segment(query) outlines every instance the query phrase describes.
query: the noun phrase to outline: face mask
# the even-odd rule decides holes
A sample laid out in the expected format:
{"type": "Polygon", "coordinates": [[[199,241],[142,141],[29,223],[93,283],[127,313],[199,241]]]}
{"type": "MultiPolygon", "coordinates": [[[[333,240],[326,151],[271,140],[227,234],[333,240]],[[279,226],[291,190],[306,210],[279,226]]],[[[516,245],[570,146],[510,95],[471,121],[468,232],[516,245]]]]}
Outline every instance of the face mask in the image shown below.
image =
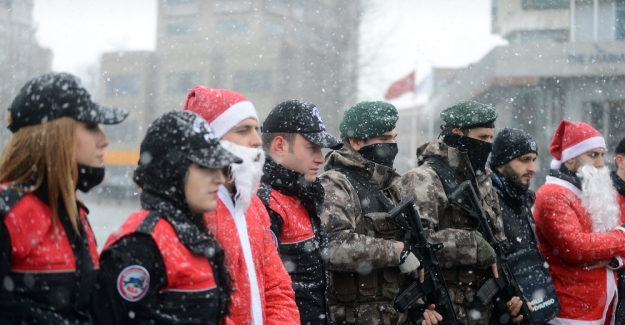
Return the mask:
{"type": "Polygon", "coordinates": [[[92,167],[81,164],[78,164],[78,176],[77,189],[85,193],[86,193],[96,186],[100,184],[103,180],[105,175],[105,167],[92,167]]]}
{"type": "Polygon", "coordinates": [[[467,154],[475,173],[479,175],[484,173],[488,156],[492,150],[492,143],[487,142],[471,138],[467,136],[461,136],[451,133],[444,135],[443,141],[449,146],[453,147],[467,154]]]}
{"type": "Polygon", "coordinates": [[[373,162],[379,164],[392,168],[394,163],[395,158],[398,153],[398,148],[397,143],[376,143],[378,144],[369,145],[362,148],[358,151],[364,158],[373,162]]]}

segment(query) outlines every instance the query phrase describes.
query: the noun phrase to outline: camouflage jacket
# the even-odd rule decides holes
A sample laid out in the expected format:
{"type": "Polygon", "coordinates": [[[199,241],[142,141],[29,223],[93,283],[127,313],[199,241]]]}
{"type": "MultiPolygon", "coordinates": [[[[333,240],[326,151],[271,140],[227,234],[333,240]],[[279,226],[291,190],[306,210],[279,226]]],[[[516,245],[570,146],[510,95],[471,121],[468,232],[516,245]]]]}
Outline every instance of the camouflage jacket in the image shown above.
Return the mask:
{"type": "Polygon", "coordinates": [[[362,267],[373,269],[398,265],[400,257],[396,246],[397,241],[356,234],[356,230],[363,221],[361,203],[357,194],[347,177],[343,173],[331,169],[338,167],[345,167],[356,171],[384,194],[391,201],[395,204],[401,200],[401,193],[398,174],[391,168],[366,160],[347,143],[342,149],[330,152],[326,158],[325,172],[319,177],[325,190],[325,199],[320,217],[325,226],[329,241],[329,270],[352,272],[356,272],[362,267]]]}
{"type": "Polygon", "coordinates": [[[483,175],[475,175],[472,169],[467,155],[454,148],[448,146],[439,139],[418,147],[417,155],[421,165],[402,176],[401,182],[406,195],[413,195],[428,237],[433,242],[441,242],[445,246],[437,254],[458,322],[467,325],[487,325],[494,305],[483,306],[474,296],[481,284],[492,275],[489,269],[479,269],[475,267],[477,260],[477,248],[476,233],[479,229],[477,221],[472,219],[456,208],[451,207],[438,174],[424,159],[428,157],[435,157],[448,163],[462,182],[473,173],[473,179],[477,182],[478,194],[496,240],[505,240],[502,217],[497,195],[492,186],[489,168],[483,175]]]}
{"type": "MultiPolygon", "coordinates": [[[[470,266],[476,264],[477,252],[477,244],[475,235],[478,225],[476,221],[469,219],[463,212],[451,207],[439,176],[426,162],[402,176],[401,182],[406,194],[411,194],[415,197],[421,218],[428,226],[427,232],[430,240],[443,243],[444,247],[437,255],[442,267],[449,268],[460,266],[470,266]]],[[[427,157],[436,157],[450,164],[451,168],[455,171],[461,181],[465,181],[468,173],[473,173],[468,157],[457,149],[448,146],[439,139],[420,146],[417,151],[417,155],[420,162],[427,157]]],[[[474,175],[484,210],[488,216],[493,233],[498,240],[505,240],[501,212],[496,192],[493,188],[490,176],[491,170],[486,167],[486,173],[479,175],[474,175]]]]}

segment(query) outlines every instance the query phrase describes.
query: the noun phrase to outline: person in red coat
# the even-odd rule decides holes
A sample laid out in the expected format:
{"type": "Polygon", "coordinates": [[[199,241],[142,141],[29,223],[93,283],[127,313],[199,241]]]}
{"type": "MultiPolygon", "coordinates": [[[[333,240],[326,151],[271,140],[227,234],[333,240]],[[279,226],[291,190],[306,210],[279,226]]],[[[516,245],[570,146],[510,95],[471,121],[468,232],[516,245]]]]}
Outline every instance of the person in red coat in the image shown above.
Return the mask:
{"type": "Polygon", "coordinates": [[[241,164],[230,165],[229,180],[219,189],[217,210],[204,214],[205,222],[220,244],[224,248],[226,264],[233,280],[232,302],[229,316],[225,319],[225,324],[248,325],[275,324],[300,324],[300,318],[289,276],[283,265],[276,248],[276,239],[270,229],[270,219],[263,204],[256,194],[260,181],[265,158],[261,146],[262,142],[258,133],[258,117],[254,107],[245,97],[233,91],[196,86],[188,94],[184,109],[199,114],[207,120],[224,147],[243,159],[241,164]]]}
{"type": "Polygon", "coordinates": [[[619,208],[608,170],[604,165],[605,140],[599,132],[586,123],[563,120],[558,127],[551,142],[550,151],[554,158],[545,184],[537,192],[533,214],[540,249],[547,261],[562,308],[561,313],[548,323],[553,324],[589,325],[611,324],[614,320],[617,298],[616,270],[622,268],[625,254],[625,229],[621,226],[619,208]]]}

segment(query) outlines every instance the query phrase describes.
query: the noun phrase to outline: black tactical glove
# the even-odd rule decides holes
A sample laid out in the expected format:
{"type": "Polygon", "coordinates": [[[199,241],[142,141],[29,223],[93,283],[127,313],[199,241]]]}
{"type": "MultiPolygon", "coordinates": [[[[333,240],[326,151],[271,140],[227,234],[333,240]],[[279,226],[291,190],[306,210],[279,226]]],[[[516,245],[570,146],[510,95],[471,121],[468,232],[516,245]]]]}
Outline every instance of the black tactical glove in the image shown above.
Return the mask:
{"type": "Polygon", "coordinates": [[[491,265],[496,263],[496,255],[494,250],[491,246],[482,236],[478,231],[475,231],[475,236],[477,244],[477,259],[476,266],[479,268],[486,268],[491,265]]]}

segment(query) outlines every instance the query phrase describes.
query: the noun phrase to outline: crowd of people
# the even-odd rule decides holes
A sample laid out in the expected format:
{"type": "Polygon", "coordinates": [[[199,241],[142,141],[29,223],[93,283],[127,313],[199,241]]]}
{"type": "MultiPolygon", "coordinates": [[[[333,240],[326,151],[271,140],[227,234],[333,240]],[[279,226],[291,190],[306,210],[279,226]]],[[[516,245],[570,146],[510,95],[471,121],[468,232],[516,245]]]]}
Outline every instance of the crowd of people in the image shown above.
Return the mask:
{"type": "Polygon", "coordinates": [[[519,323],[566,325],[616,324],[625,321],[619,272],[625,265],[625,138],[614,148],[607,148],[604,137],[589,124],[564,120],[559,123],[550,145],[552,160],[548,178],[535,194],[530,188],[539,146],[526,131],[506,127],[495,135],[496,108],[473,101],[462,101],[439,113],[444,124],[438,138],[415,148],[419,166],[400,176],[392,166],[398,152],[397,131],[398,111],[390,102],[364,101],[346,109],[339,122],[340,139],[327,132],[318,108],[311,102],[290,100],[277,104],[262,123],[252,103],[234,91],[197,86],[189,91],[183,110],[173,110],[158,117],[146,130],[133,180],[141,189],[141,209],[131,214],[98,251],[86,208],[76,191],[88,192],[104,179],[103,155],[109,141],[99,125],[122,123],[129,111],[96,104],[75,75],[54,72],[28,81],[9,106],[8,127],[12,134],[0,159],[0,324],[211,324],[238,325],[285,324],[440,324],[493,325],[519,323]],[[389,212],[406,198],[414,198],[415,220],[422,225],[429,247],[436,247],[437,270],[429,270],[406,229],[389,220],[389,212]],[[432,271],[445,280],[444,300],[425,294],[432,271]],[[456,195],[464,183],[474,194],[475,214],[460,206],[456,195]],[[604,154],[611,149],[615,154],[615,172],[604,166],[604,154]],[[395,300],[410,293],[415,301],[406,311],[395,300]],[[451,311],[441,309],[448,300],[451,311]]]}

